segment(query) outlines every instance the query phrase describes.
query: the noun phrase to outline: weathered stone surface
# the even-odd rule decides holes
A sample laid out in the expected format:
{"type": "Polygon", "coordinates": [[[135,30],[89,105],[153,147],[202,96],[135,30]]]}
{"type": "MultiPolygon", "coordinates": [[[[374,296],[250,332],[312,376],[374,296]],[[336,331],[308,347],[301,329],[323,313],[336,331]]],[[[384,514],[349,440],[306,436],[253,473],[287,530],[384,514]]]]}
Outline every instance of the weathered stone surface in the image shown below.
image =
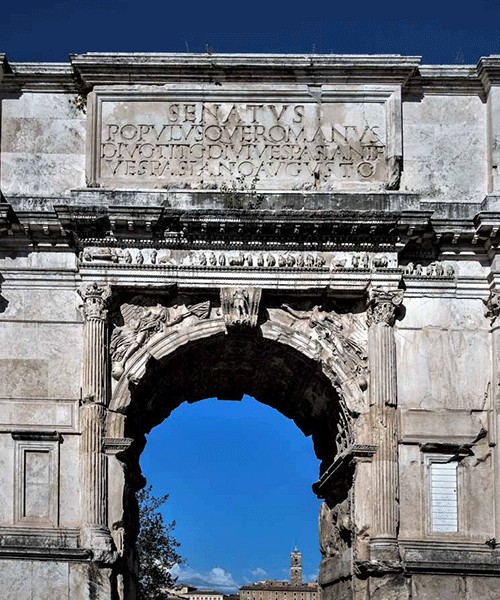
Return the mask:
{"type": "Polygon", "coordinates": [[[459,97],[442,94],[425,97],[419,101],[410,98],[404,104],[403,132],[405,165],[402,176],[401,189],[408,192],[417,191],[430,201],[434,201],[439,198],[449,198],[453,195],[460,202],[474,201],[477,194],[484,194],[485,179],[487,171],[487,153],[482,132],[486,130],[486,116],[483,104],[479,95],[463,96],[459,97]],[[456,142],[460,139],[466,143],[468,150],[467,157],[461,150],[461,144],[456,142]],[[451,124],[446,116],[451,109],[456,117],[451,124]]]}
{"type": "Polygon", "coordinates": [[[377,600],[410,600],[410,588],[408,579],[400,575],[388,575],[378,579],[374,578],[370,580],[370,585],[369,598],[377,600]]]}
{"type": "Polygon", "coordinates": [[[5,598],[12,600],[16,599],[23,600],[32,600],[32,563],[28,562],[18,562],[6,560],[0,560],[0,564],[2,575],[0,579],[0,591],[5,598]]]}
{"type": "Polygon", "coordinates": [[[399,101],[398,90],[366,85],[352,87],[346,95],[343,89],[325,85],[315,90],[299,85],[286,85],[278,102],[274,90],[260,86],[240,84],[236,87],[226,86],[221,95],[218,86],[194,85],[176,87],[175,94],[150,93],[119,96],[115,93],[97,92],[89,99],[97,137],[92,148],[91,178],[98,183],[111,186],[143,185],[157,187],[204,187],[239,178],[248,181],[249,189],[322,189],[366,187],[373,190],[386,186],[390,179],[389,158],[401,155],[399,113],[390,109],[399,101]]]}
{"type": "Polygon", "coordinates": [[[500,120],[499,57],[482,58],[477,66],[424,66],[415,57],[118,55],[74,55],[68,65],[11,64],[1,54],[0,85],[0,526],[0,597],[5,598],[134,600],[134,541],[137,525],[132,495],[143,483],[138,461],[145,435],[182,402],[207,398],[238,399],[246,392],[284,413],[311,439],[322,466],[314,490],[324,501],[320,522],[322,600],[418,600],[496,598],[500,574],[496,544],[500,536],[499,364],[500,214],[498,163],[500,120]],[[440,531],[432,519],[448,506],[456,507],[456,531],[440,531]],[[444,500],[434,488],[436,464],[453,467],[444,500]]]}

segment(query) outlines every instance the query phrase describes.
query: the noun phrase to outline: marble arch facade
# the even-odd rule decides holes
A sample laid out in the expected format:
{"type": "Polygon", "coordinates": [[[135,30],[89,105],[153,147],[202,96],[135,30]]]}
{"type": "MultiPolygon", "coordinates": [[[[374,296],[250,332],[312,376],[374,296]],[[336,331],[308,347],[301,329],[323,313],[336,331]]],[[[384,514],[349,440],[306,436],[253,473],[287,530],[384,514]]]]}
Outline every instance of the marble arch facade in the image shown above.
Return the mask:
{"type": "Polygon", "coordinates": [[[500,58],[483,57],[476,66],[425,66],[414,56],[236,56],[89,54],[71,56],[67,64],[11,63],[0,53],[0,596],[5,599],[134,599],[134,492],[143,482],[137,461],[147,432],[184,400],[193,402],[212,395],[234,400],[247,392],[281,411],[312,439],[322,466],[313,491],[324,500],[319,517],[320,582],[325,600],[496,598],[500,565],[500,457],[498,447],[498,252],[500,221],[500,58]]]}

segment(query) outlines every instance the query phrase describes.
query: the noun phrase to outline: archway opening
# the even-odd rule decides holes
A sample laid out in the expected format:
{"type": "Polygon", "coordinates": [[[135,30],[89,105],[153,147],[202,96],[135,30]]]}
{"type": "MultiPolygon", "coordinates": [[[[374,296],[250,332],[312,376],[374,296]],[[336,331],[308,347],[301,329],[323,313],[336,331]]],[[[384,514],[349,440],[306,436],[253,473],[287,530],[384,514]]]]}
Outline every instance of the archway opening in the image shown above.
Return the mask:
{"type": "Polygon", "coordinates": [[[187,562],[173,571],[180,582],[228,593],[235,593],[241,585],[265,579],[290,581],[289,556],[295,542],[302,553],[303,582],[314,581],[317,576],[320,557],[317,534],[317,522],[320,502],[311,489],[311,482],[317,477],[318,462],[314,455],[311,439],[304,436],[291,421],[273,409],[245,396],[240,402],[232,402],[209,399],[189,405],[185,402],[147,436],[147,443],[140,462],[143,474],[157,495],[171,494],[164,507],[166,521],[176,520],[175,538],[182,543],[180,552],[187,562]]]}
{"type": "MultiPolygon", "coordinates": [[[[210,398],[225,400],[241,400],[245,394],[274,409],[292,421],[306,437],[311,437],[315,455],[320,462],[319,477],[331,466],[336,456],[352,444],[352,420],[338,386],[334,385],[335,374],[330,370],[325,373],[325,365],[293,347],[285,340],[269,339],[258,331],[246,335],[219,331],[210,335],[187,340],[185,335],[179,344],[168,343],[169,352],[149,352],[140,377],[130,378],[128,386],[128,402],[115,403],[123,436],[133,440],[125,458],[125,486],[123,498],[123,514],[119,524],[125,527],[125,544],[133,556],[133,542],[138,530],[137,507],[134,492],[146,483],[138,463],[146,443],[146,435],[171,415],[173,411],[185,402],[189,404],[210,398]]],[[[346,498],[352,482],[350,473],[335,494],[339,498],[346,498]]]]}

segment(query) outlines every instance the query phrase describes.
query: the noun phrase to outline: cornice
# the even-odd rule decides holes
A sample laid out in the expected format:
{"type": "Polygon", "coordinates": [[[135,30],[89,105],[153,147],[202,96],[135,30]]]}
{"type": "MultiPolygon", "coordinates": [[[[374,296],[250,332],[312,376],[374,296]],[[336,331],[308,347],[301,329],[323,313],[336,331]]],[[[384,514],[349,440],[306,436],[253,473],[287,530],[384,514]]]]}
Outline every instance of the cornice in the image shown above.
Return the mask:
{"type": "Polygon", "coordinates": [[[3,91],[45,91],[68,92],[78,92],[78,87],[72,66],[68,63],[38,63],[32,62],[12,63],[8,63],[6,58],[4,58],[4,67],[3,78],[0,74],[0,89],[3,91]],[[4,69],[7,64],[7,70],[4,69]]]}
{"type": "Polygon", "coordinates": [[[71,63],[85,87],[91,89],[97,85],[141,84],[159,85],[169,82],[191,81],[220,83],[246,81],[271,82],[302,82],[310,84],[332,83],[355,84],[373,82],[384,84],[403,85],[413,73],[420,62],[420,57],[395,55],[312,55],[233,54],[114,53],[89,53],[70,56],[71,63]]]}
{"type": "Polygon", "coordinates": [[[67,63],[9,62],[5,53],[0,53],[0,89],[5,91],[16,90],[56,91],[78,93],[90,91],[95,86],[163,85],[168,83],[193,82],[222,84],[247,82],[270,83],[301,83],[309,85],[336,84],[352,85],[373,84],[402,86],[407,94],[471,94],[483,96],[488,93],[492,85],[500,85],[500,54],[480,58],[477,65],[421,65],[419,56],[385,55],[249,54],[130,53],[99,53],[71,54],[67,63]]]}
{"type": "Polygon", "coordinates": [[[84,244],[119,246],[125,242],[129,245],[144,245],[147,240],[159,247],[184,248],[194,248],[229,247],[235,244],[242,248],[308,246],[319,248],[335,248],[376,247],[395,248],[402,236],[423,234],[432,213],[411,210],[385,212],[381,210],[362,211],[350,210],[290,210],[284,211],[248,209],[206,209],[188,210],[159,207],[150,207],[146,210],[135,207],[101,208],[95,211],[86,206],[62,206],[54,207],[64,229],[71,232],[84,244]]]}
{"type": "Polygon", "coordinates": [[[178,199],[171,195],[146,193],[148,202],[142,202],[142,194],[122,193],[116,198],[103,191],[79,191],[69,198],[51,198],[48,205],[40,198],[40,206],[30,198],[13,198],[0,204],[0,236],[2,246],[18,246],[24,244],[58,244],[79,249],[88,244],[114,246],[200,249],[231,246],[289,248],[303,245],[319,249],[382,248],[408,252],[408,256],[425,252],[430,256],[445,248],[470,247],[488,249],[500,245],[500,209],[496,197],[487,197],[484,202],[461,206],[420,202],[418,197],[387,194],[323,195],[319,198],[288,195],[264,202],[261,209],[250,206],[228,207],[209,198],[198,202],[198,196],[178,199]]]}
{"type": "Polygon", "coordinates": [[[404,90],[406,95],[435,94],[443,95],[450,94],[456,95],[461,94],[484,96],[485,89],[478,75],[476,67],[469,65],[421,65],[410,80],[404,90]]]}
{"type": "Polygon", "coordinates": [[[5,75],[5,74],[11,72],[11,69],[9,64],[5,53],[0,53],[0,85],[5,75]]]}
{"type": "Polygon", "coordinates": [[[486,92],[488,93],[492,85],[500,85],[500,55],[491,55],[489,56],[480,58],[476,68],[479,77],[486,92]]]}

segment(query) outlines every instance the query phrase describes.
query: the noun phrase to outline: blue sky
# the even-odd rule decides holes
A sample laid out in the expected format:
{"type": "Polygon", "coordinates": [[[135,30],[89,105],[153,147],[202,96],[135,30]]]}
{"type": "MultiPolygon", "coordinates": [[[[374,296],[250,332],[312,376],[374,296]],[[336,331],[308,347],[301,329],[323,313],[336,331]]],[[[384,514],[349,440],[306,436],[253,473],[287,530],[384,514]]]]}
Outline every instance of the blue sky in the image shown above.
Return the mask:
{"type": "Polygon", "coordinates": [[[91,51],[146,51],[205,52],[207,45],[215,52],[254,52],[387,53],[421,55],[426,63],[476,63],[481,55],[500,53],[500,0],[477,0],[469,2],[419,0],[404,2],[394,0],[377,2],[362,0],[351,2],[322,1],[295,5],[286,0],[252,0],[251,4],[226,0],[211,2],[186,2],[159,0],[63,0],[50,2],[46,0],[12,0],[3,3],[0,24],[0,52],[5,50],[12,61],[65,61],[69,53],[81,53],[91,51]]]}
{"type": "Polygon", "coordinates": [[[264,578],[289,579],[289,555],[295,543],[303,553],[304,579],[314,580],[317,575],[319,556],[317,536],[317,516],[320,503],[311,491],[311,484],[317,479],[319,463],[314,454],[311,439],[304,436],[292,421],[282,416],[279,412],[247,396],[240,402],[206,400],[189,405],[185,402],[162,424],[151,432],[141,463],[144,473],[157,494],[170,493],[164,513],[167,520],[176,519],[176,537],[182,544],[181,553],[189,562],[176,572],[180,580],[187,580],[200,587],[206,586],[228,591],[246,583],[264,578]]]}

